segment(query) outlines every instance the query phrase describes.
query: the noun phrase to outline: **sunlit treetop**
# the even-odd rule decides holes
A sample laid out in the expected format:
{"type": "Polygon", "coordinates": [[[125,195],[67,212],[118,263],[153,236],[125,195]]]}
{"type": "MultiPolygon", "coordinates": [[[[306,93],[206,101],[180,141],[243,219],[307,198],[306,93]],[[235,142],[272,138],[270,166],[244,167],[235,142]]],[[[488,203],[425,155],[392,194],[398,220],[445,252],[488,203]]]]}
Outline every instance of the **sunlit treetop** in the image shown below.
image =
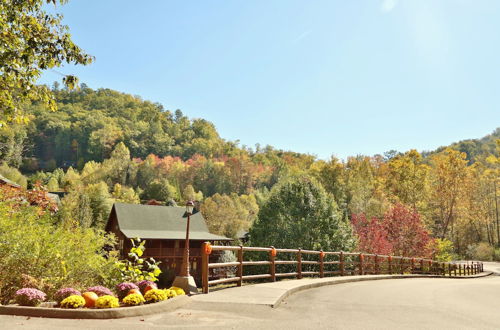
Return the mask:
{"type": "MultiPolygon", "coordinates": [[[[63,15],[50,13],[45,10],[47,5],[55,6],[65,4],[67,0],[1,0],[0,5],[0,126],[6,125],[10,122],[26,122],[30,119],[23,111],[23,105],[29,101],[39,101],[45,103],[51,111],[56,109],[56,104],[48,87],[35,85],[43,70],[59,67],[64,63],[79,64],[86,65],[92,62],[93,58],[72,42],[68,26],[61,23],[63,15]]],[[[67,75],[63,80],[68,88],[76,87],[78,82],[75,76],[67,75]]]]}

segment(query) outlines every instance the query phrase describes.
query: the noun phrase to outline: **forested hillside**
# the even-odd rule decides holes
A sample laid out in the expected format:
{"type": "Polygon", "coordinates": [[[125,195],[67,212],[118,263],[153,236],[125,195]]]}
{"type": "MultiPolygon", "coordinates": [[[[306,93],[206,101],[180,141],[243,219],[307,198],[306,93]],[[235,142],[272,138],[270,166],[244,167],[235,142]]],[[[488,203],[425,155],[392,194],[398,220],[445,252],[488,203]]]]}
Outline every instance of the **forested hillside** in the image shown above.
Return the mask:
{"type": "MultiPolygon", "coordinates": [[[[137,203],[153,199],[168,204],[182,203],[189,199],[198,200],[211,230],[216,233],[233,237],[250,229],[258,217],[260,208],[273,210],[287,205],[292,199],[279,201],[286,193],[274,193],[272,206],[266,206],[271,192],[280,183],[299,177],[307,177],[320,186],[311,190],[325,192],[335,203],[332,219],[353,220],[353,230],[357,234],[359,247],[377,253],[409,250],[401,246],[401,237],[421,237],[419,243],[408,240],[407,245],[434,244],[428,251],[435,251],[436,245],[464,256],[473,256],[480,252],[494,257],[494,248],[500,245],[500,224],[498,212],[498,195],[500,163],[497,138],[500,130],[479,140],[467,140],[422,155],[418,151],[389,152],[384,155],[350,157],[344,161],[333,157],[329,160],[319,160],[310,155],[278,150],[270,147],[250,149],[221,138],[212,123],[202,119],[188,119],[180,110],[170,111],[157,104],[126,94],[106,89],[92,90],[84,85],[77,91],[60,90],[57,85],[52,88],[59,108],[56,112],[47,111],[43,104],[26,105],[25,112],[33,117],[28,124],[13,124],[2,128],[0,136],[0,174],[23,185],[39,182],[49,190],[66,192],[59,215],[61,222],[71,221],[86,227],[103,227],[113,201],[137,203]],[[412,235],[404,226],[408,226],[421,235],[412,235]]],[[[272,231],[262,221],[259,225],[259,232],[272,231]]],[[[310,209],[315,209],[315,202],[304,195],[310,209]]],[[[297,211],[288,217],[310,217],[297,211]]]]}
{"type": "MultiPolygon", "coordinates": [[[[495,153],[496,147],[496,140],[500,139],[500,127],[493,132],[479,139],[468,139],[453,143],[449,147],[465,153],[470,164],[481,158],[485,159],[489,155],[495,153]]],[[[423,153],[427,156],[431,154],[441,152],[447,148],[446,146],[438,148],[435,152],[423,153]]]]}

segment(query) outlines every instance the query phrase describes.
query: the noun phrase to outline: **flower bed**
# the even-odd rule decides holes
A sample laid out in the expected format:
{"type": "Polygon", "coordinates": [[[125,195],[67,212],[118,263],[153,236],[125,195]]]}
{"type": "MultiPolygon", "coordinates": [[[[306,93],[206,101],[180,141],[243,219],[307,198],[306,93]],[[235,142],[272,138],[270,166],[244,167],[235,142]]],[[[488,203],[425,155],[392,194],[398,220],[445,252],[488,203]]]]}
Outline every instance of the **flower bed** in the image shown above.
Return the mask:
{"type": "Polygon", "coordinates": [[[68,318],[115,318],[149,314],[174,309],[188,301],[187,297],[182,289],[174,287],[167,289],[157,289],[155,283],[137,283],[141,285],[130,283],[122,283],[116,286],[117,295],[107,288],[101,286],[88,288],[83,294],[78,290],[71,288],[62,288],[54,294],[55,303],[45,302],[42,307],[38,307],[47,297],[45,293],[33,288],[23,288],[17,291],[15,301],[17,305],[0,306],[0,314],[68,318]],[[145,291],[144,296],[139,288],[140,287],[145,291]],[[180,299],[171,299],[180,295],[180,299]]]}
{"type": "MultiPolygon", "coordinates": [[[[172,287],[168,289],[158,289],[153,282],[147,283],[141,281],[140,285],[132,283],[121,283],[116,286],[117,295],[107,288],[101,286],[91,287],[86,290],[83,294],[78,290],[73,288],[62,288],[55,293],[54,298],[56,301],[52,308],[69,309],[107,309],[123,307],[139,306],[145,304],[150,304],[159,302],[173,298],[179,295],[185,295],[184,291],[180,288],[172,287]],[[143,288],[144,296],[139,288],[143,288]]],[[[15,301],[19,306],[28,307],[36,307],[46,300],[47,295],[43,292],[34,288],[22,288],[16,292],[15,301]]],[[[50,303],[44,303],[45,306],[50,306],[50,303]]]]}

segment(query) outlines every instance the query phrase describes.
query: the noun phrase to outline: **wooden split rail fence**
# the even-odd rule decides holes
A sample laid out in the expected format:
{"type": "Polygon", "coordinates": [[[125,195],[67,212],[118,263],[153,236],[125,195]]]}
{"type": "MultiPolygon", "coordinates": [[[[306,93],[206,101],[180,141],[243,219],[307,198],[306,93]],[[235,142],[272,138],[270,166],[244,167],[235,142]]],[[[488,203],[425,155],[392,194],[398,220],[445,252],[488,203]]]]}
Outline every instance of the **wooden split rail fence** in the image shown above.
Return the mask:
{"type": "Polygon", "coordinates": [[[221,246],[213,246],[208,242],[204,242],[202,248],[202,281],[203,293],[208,293],[210,286],[225,283],[235,283],[240,287],[243,281],[249,281],[265,279],[272,281],[285,277],[295,277],[299,279],[305,276],[317,276],[321,278],[327,276],[365,275],[386,274],[425,274],[443,276],[470,276],[484,271],[482,262],[469,262],[463,263],[439,262],[428,259],[346,252],[333,252],[297,249],[283,249],[271,247],[221,246]],[[212,251],[232,251],[236,256],[237,262],[214,263],[209,261],[212,251]],[[229,268],[236,269],[234,273],[230,275],[226,272],[214,279],[210,275],[216,269],[227,269],[229,268]],[[245,252],[253,253],[255,259],[255,255],[265,253],[265,260],[245,260],[244,256],[245,252]],[[251,266],[262,266],[246,276],[244,270],[251,266]],[[277,259],[278,255],[287,257],[282,260],[277,259]],[[278,272],[279,267],[283,268],[284,272],[278,272]]]}

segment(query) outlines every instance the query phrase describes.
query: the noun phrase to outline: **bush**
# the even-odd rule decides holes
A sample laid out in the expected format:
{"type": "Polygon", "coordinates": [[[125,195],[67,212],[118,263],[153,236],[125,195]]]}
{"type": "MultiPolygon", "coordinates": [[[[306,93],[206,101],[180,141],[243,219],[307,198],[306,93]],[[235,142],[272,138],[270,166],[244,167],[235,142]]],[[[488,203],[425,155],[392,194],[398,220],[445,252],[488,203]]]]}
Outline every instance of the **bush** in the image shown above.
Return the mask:
{"type": "Polygon", "coordinates": [[[157,289],[151,289],[153,290],[149,290],[144,296],[145,300],[149,303],[152,303],[162,301],[168,299],[168,296],[166,291],[165,290],[157,289]]]}
{"type": "Polygon", "coordinates": [[[77,296],[81,296],[81,292],[75,289],[71,288],[64,288],[59,290],[55,293],[54,298],[58,304],[62,304],[60,303],[66,298],[70,296],[76,295],[77,296]]]}
{"type": "Polygon", "coordinates": [[[494,251],[494,261],[500,261],[500,248],[496,248],[494,251]]]}
{"type": "Polygon", "coordinates": [[[494,256],[495,250],[492,246],[485,242],[481,242],[481,243],[470,245],[467,247],[466,256],[467,258],[472,259],[484,261],[492,261],[494,256]]]}
{"type": "Polygon", "coordinates": [[[43,292],[39,290],[32,288],[23,288],[21,289],[16,291],[15,296],[15,300],[19,305],[24,306],[37,306],[46,299],[46,294],[43,292]]]}
{"type": "Polygon", "coordinates": [[[69,308],[73,309],[80,308],[84,307],[86,303],[85,299],[82,296],[78,295],[71,295],[63,300],[60,304],[61,309],[62,308],[69,308]]]}
{"type": "MultiPolygon", "coordinates": [[[[23,287],[21,274],[27,275],[40,283],[45,283],[46,292],[49,296],[53,296],[57,288],[77,285],[83,287],[93,284],[117,284],[118,273],[113,265],[117,260],[114,253],[106,253],[104,248],[115,243],[113,238],[99,231],[56,225],[55,220],[50,214],[42,212],[41,208],[34,206],[14,206],[9,202],[1,201],[0,206],[0,277],[0,299],[2,303],[6,303],[13,298],[16,290],[23,287]]],[[[0,202],[3,195],[0,189],[0,202]]]]}
{"type": "Polygon", "coordinates": [[[136,293],[137,294],[131,294],[127,296],[123,299],[123,303],[128,306],[135,306],[143,304],[145,301],[144,297],[140,294],[136,293]]]}
{"type": "Polygon", "coordinates": [[[101,286],[92,286],[94,287],[90,287],[85,291],[89,292],[93,292],[95,293],[99,296],[103,296],[107,295],[112,296],[114,295],[112,291],[109,289],[105,287],[101,286]]]}
{"type": "Polygon", "coordinates": [[[115,263],[115,266],[119,271],[121,275],[122,281],[129,282],[127,281],[134,282],[144,280],[157,281],[161,271],[158,265],[161,263],[152,258],[141,258],[144,253],[146,241],[139,238],[130,239],[132,246],[128,254],[128,259],[119,261],[115,263]]]}
{"type": "Polygon", "coordinates": [[[436,239],[432,242],[434,253],[433,259],[440,262],[448,262],[452,260],[453,256],[453,244],[450,240],[444,239],[438,239],[440,238],[436,239]]]}
{"type": "Polygon", "coordinates": [[[119,302],[118,298],[115,297],[110,295],[105,295],[98,298],[95,303],[95,307],[98,308],[102,309],[105,308],[114,308],[119,307],[119,302]]]}
{"type": "MultiPolygon", "coordinates": [[[[217,261],[219,263],[224,263],[234,262],[238,261],[235,255],[232,251],[223,250],[220,254],[217,261]]],[[[238,268],[235,266],[230,266],[232,267],[224,267],[218,268],[214,270],[219,276],[224,277],[234,277],[238,268]]]]}
{"type": "Polygon", "coordinates": [[[136,284],[128,282],[124,282],[117,285],[116,288],[118,294],[118,298],[121,299],[122,299],[127,296],[128,292],[133,289],[139,290],[139,288],[136,284]]]}

